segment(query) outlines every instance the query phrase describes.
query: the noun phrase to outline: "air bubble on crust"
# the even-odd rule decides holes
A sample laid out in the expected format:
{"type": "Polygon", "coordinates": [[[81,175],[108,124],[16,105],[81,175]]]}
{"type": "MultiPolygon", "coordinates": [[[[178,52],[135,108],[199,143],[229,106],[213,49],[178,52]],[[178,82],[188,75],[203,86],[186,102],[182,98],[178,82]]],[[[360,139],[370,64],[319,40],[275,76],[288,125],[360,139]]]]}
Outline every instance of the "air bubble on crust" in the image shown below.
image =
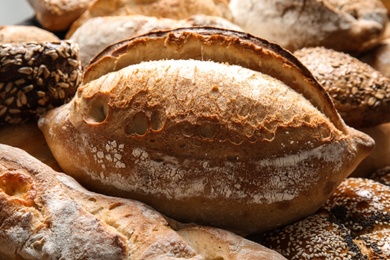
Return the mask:
{"type": "Polygon", "coordinates": [[[125,128],[125,133],[130,136],[142,136],[146,134],[149,128],[149,119],[145,113],[141,111],[137,113],[132,117],[128,123],[125,128]]]}
{"type": "Polygon", "coordinates": [[[106,119],[108,115],[108,110],[109,110],[107,102],[104,100],[100,98],[94,98],[90,103],[90,105],[88,111],[86,115],[84,115],[84,119],[87,123],[91,124],[95,124],[104,122],[106,119]]]}

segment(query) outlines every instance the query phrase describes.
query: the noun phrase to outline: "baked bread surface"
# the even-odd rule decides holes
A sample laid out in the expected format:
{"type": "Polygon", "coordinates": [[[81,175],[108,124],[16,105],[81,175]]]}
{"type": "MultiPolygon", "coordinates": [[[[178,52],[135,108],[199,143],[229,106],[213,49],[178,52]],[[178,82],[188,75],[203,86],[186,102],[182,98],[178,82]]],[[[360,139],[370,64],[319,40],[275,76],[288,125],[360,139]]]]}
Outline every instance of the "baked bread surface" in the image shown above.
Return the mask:
{"type": "Polygon", "coordinates": [[[0,235],[0,259],[147,259],[285,259],[278,253],[227,231],[198,225],[184,225],[173,220],[168,219],[145,204],[136,201],[110,197],[88,191],[82,187],[70,176],[57,172],[20,149],[0,144],[0,226],[2,231],[0,235]]]}
{"type": "Polygon", "coordinates": [[[49,112],[41,118],[39,124],[54,155],[65,172],[73,176],[84,185],[99,192],[134,198],[146,202],[165,214],[182,221],[194,222],[226,228],[241,233],[248,233],[264,231],[295,220],[315,211],[331,193],[338,183],[350,173],[372,148],[373,142],[371,138],[346,126],[341,120],[329,98],[310,73],[289,53],[272,44],[235,31],[192,28],[151,34],[113,45],[96,57],[87,70],[84,81],[71,103],[49,112]],[[143,47],[151,48],[155,45],[161,47],[144,52],[143,47]]]}

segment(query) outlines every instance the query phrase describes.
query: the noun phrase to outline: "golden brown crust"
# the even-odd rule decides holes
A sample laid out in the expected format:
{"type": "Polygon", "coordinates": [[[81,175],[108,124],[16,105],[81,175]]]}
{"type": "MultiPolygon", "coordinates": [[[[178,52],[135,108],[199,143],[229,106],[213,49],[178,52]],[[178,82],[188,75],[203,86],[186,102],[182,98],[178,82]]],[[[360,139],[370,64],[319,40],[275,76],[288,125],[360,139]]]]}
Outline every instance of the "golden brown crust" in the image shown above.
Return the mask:
{"type": "Polygon", "coordinates": [[[5,26],[0,26],[0,43],[26,42],[43,42],[47,41],[52,42],[60,40],[56,35],[48,31],[35,26],[11,25],[5,26]]]}
{"type": "Polygon", "coordinates": [[[241,33],[216,29],[195,29],[191,28],[150,34],[107,48],[88,69],[85,75],[85,83],[70,104],[51,111],[40,120],[40,126],[56,158],[64,171],[75,177],[83,184],[100,192],[135,198],[148,203],[165,214],[186,222],[190,221],[227,228],[243,233],[260,232],[298,219],[316,210],[342,179],[346,177],[372,148],[373,142],[369,137],[344,125],[326,94],[307,70],[289,53],[277,46],[241,33]],[[310,197],[312,203],[301,203],[310,197]],[[310,101],[303,96],[310,96],[314,101],[310,101]]]}
{"type": "Polygon", "coordinates": [[[280,230],[277,230],[265,235],[265,245],[279,252],[289,259],[334,259],[338,257],[345,259],[387,259],[390,255],[390,251],[388,245],[390,241],[390,235],[389,231],[390,223],[390,207],[389,203],[390,195],[390,187],[372,180],[357,178],[349,178],[341,183],[335,192],[321,209],[315,214],[305,219],[288,226],[280,230]]]}
{"type": "Polygon", "coordinates": [[[207,0],[192,0],[188,1],[174,0],[148,0],[144,1],[136,0],[98,0],[89,6],[88,10],[77,20],[72,25],[67,34],[67,38],[71,36],[77,28],[81,26],[87,20],[93,17],[102,16],[107,16],[130,15],[137,14],[162,18],[181,19],[186,19],[192,15],[199,14],[222,17],[231,20],[232,16],[228,5],[228,1],[224,0],[215,0],[211,1],[207,0]]]}
{"type": "Polygon", "coordinates": [[[313,0],[301,1],[271,0],[250,1],[230,0],[230,7],[234,17],[233,21],[246,31],[260,37],[263,37],[271,41],[275,42],[292,51],[305,47],[322,46],[339,51],[354,53],[361,53],[375,46],[380,40],[386,26],[387,20],[387,10],[383,5],[380,0],[366,1],[362,0],[358,1],[352,0],[341,1],[327,0],[323,1],[313,0]]]}
{"type": "Polygon", "coordinates": [[[305,48],[295,51],[294,54],[313,74],[330,95],[335,103],[335,107],[343,118],[347,125],[358,128],[366,128],[385,123],[390,121],[390,116],[389,112],[390,106],[390,79],[385,76],[368,65],[347,54],[322,47],[316,47],[312,48],[305,48]]]}
{"type": "Polygon", "coordinates": [[[165,218],[160,214],[146,205],[139,202],[106,196],[90,192],[81,187],[75,180],[66,175],[53,170],[21,150],[10,146],[0,145],[0,229],[0,256],[6,259],[155,259],[209,259],[215,254],[214,249],[223,249],[218,252],[231,257],[229,259],[247,259],[251,257],[255,259],[285,259],[281,255],[258,244],[223,230],[193,225],[188,227],[174,221],[169,220],[178,231],[173,230],[165,218]],[[205,248],[199,248],[194,245],[198,242],[202,243],[201,239],[206,239],[214,244],[207,244],[205,248]]]}
{"type": "Polygon", "coordinates": [[[74,21],[87,9],[89,4],[95,0],[68,0],[64,1],[58,0],[28,0],[35,12],[37,20],[39,21],[42,27],[50,31],[63,31],[67,30],[74,21]]]}

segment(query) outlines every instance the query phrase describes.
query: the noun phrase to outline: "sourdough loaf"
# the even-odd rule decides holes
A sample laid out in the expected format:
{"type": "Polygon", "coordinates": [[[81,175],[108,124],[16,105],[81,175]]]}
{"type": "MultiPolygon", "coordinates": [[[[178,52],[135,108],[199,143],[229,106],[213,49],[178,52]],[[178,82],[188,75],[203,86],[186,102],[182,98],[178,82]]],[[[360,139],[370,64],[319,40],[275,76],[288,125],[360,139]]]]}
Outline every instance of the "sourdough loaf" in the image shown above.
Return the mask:
{"type": "Polygon", "coordinates": [[[227,231],[197,225],[185,226],[167,218],[146,205],[136,201],[110,197],[90,192],[81,187],[74,179],[64,174],[57,172],[20,149],[0,144],[0,229],[0,259],[7,259],[116,259],[253,259],[285,259],[281,255],[258,244],[245,239],[227,231]],[[177,233],[172,227],[177,228],[177,233]]]}
{"type": "Polygon", "coordinates": [[[387,24],[387,10],[380,0],[374,0],[370,1],[362,0],[346,0],[342,1],[330,0],[308,0],[304,1],[284,0],[230,0],[230,6],[233,16],[233,21],[246,31],[255,35],[277,43],[286,48],[292,51],[305,47],[309,47],[322,46],[339,51],[354,53],[361,53],[373,47],[379,42],[387,24]]]}
{"type": "Polygon", "coordinates": [[[148,203],[164,214],[185,222],[194,222],[221,227],[245,234],[267,230],[295,221],[317,210],[338,185],[372,149],[374,142],[368,136],[345,125],[333,105],[328,95],[306,68],[290,53],[276,45],[242,32],[211,28],[184,28],[143,35],[111,45],[94,58],[84,75],[84,82],[71,102],[44,115],[39,122],[51,150],[63,170],[91,189],[104,193],[132,198],[148,203]]]}

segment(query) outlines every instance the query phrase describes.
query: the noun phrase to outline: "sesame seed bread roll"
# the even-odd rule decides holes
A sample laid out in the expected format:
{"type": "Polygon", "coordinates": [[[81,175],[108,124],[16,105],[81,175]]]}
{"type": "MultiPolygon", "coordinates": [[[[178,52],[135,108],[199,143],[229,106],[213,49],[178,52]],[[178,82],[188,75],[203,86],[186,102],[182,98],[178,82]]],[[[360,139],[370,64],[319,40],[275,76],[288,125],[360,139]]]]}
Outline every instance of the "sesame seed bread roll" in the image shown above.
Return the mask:
{"type": "Polygon", "coordinates": [[[165,217],[148,206],[136,201],[106,196],[88,191],[82,187],[70,176],[57,172],[20,149],[0,144],[0,259],[87,259],[100,260],[113,259],[117,260],[128,259],[189,259],[193,260],[210,259],[266,259],[285,260],[281,255],[256,243],[224,230],[195,225],[187,226],[165,217]]]}
{"type": "Polygon", "coordinates": [[[276,45],[242,32],[210,28],[183,28],[143,35],[111,45],[94,58],[84,75],[84,82],[70,103],[50,111],[40,118],[39,123],[51,150],[63,170],[88,188],[103,193],[136,199],[151,205],[159,211],[182,222],[195,222],[228,229],[243,234],[265,231],[299,219],[317,210],[339,184],[372,149],[374,142],[370,137],[345,125],[334,108],[329,96],[305,67],[288,52],[276,45]]]}
{"type": "Polygon", "coordinates": [[[247,32],[274,42],[292,51],[305,47],[323,46],[327,48],[350,53],[361,53],[375,46],[381,39],[381,37],[385,30],[388,19],[387,14],[387,10],[380,0],[374,0],[370,1],[362,0],[308,0],[304,1],[288,0],[231,0],[229,5],[233,15],[233,21],[247,32]]]}
{"type": "Polygon", "coordinates": [[[333,99],[336,108],[347,125],[357,128],[368,128],[385,123],[390,122],[390,79],[381,73],[351,55],[322,47],[314,47],[310,48],[305,48],[295,51],[294,54],[312,73],[333,99]]]}
{"type": "Polygon", "coordinates": [[[69,41],[56,41],[54,42],[28,42],[8,43],[0,44],[0,112],[0,125],[5,124],[19,124],[30,120],[34,120],[47,110],[65,103],[69,101],[75,93],[77,88],[81,82],[82,70],[79,59],[79,50],[76,44],[69,41]]]}
{"type": "Polygon", "coordinates": [[[390,187],[376,181],[364,178],[349,178],[342,182],[335,192],[318,212],[300,221],[296,222],[281,229],[273,231],[264,235],[265,239],[262,243],[280,253],[288,259],[389,259],[390,255],[390,250],[389,246],[390,240],[390,187]]]}

